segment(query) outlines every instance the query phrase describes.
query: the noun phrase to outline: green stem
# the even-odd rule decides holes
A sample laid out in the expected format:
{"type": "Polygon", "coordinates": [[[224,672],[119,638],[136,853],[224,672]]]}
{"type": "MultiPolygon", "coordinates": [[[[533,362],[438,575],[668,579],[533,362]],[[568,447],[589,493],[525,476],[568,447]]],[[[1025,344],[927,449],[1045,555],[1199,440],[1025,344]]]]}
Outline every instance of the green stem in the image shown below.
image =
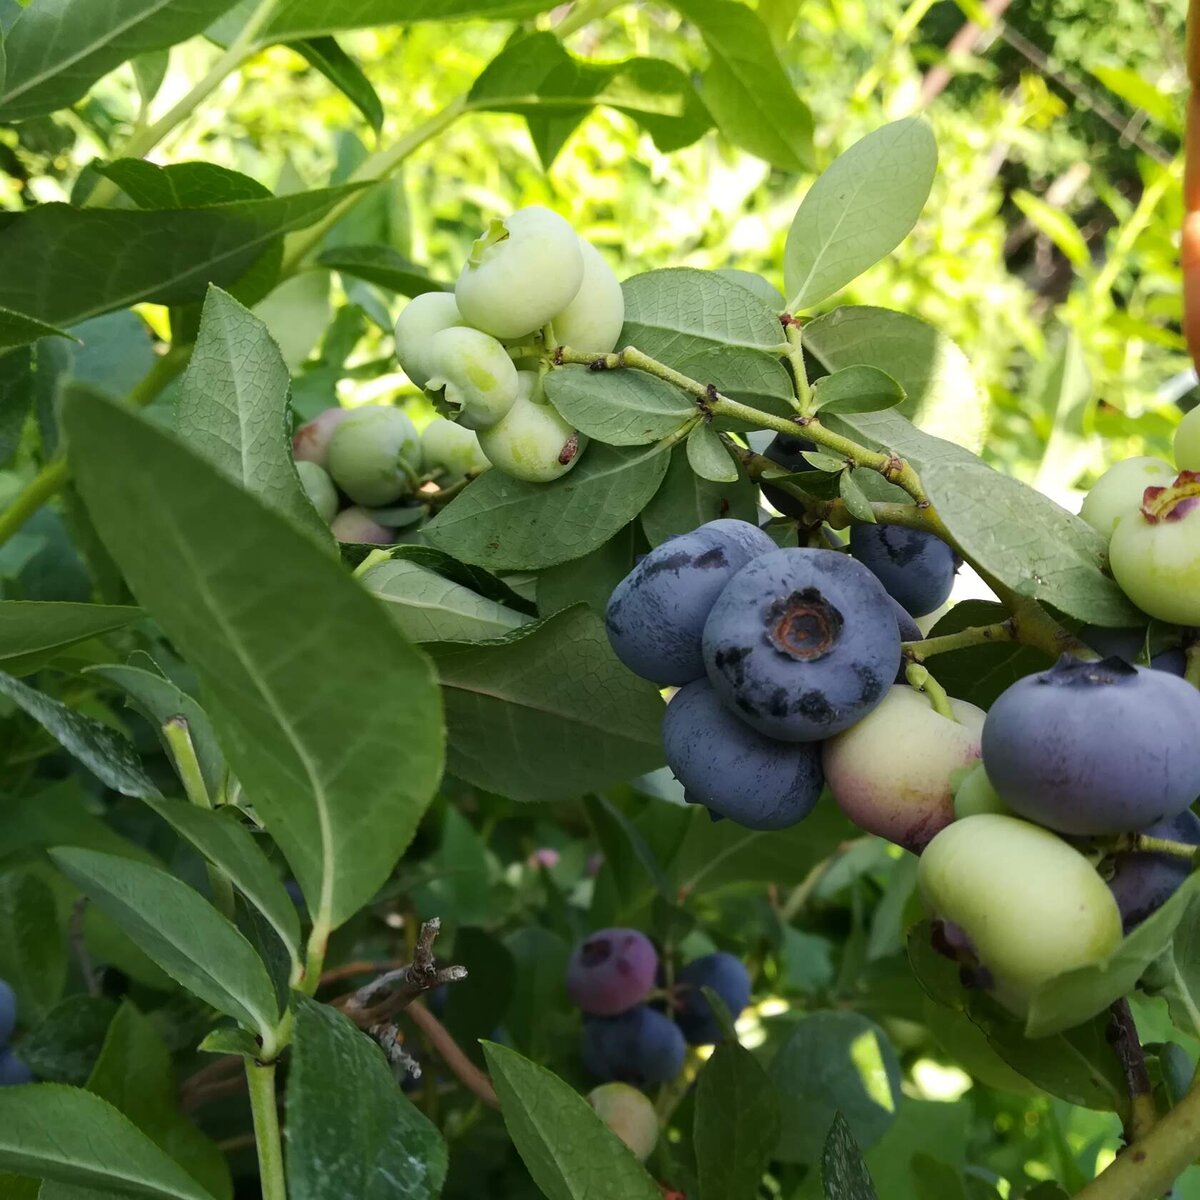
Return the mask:
{"type": "Polygon", "coordinates": [[[258,1063],[246,1058],[245,1063],[259,1165],[262,1200],[287,1200],[275,1083],[275,1063],[258,1063]]]}
{"type": "Polygon", "coordinates": [[[787,354],[792,371],[794,389],[796,397],[796,407],[802,415],[812,415],[811,389],[808,380],[802,346],[802,334],[800,325],[789,319],[785,325],[785,332],[789,348],[787,354]]]}
{"type": "Polygon", "coordinates": [[[936,655],[993,643],[1019,641],[1019,636],[1016,623],[1011,619],[1005,621],[983,626],[973,626],[952,634],[901,644],[907,659],[918,664],[936,655]]]}
{"type": "Polygon", "coordinates": [[[1196,845],[1140,834],[1136,834],[1131,841],[1131,849],[1139,852],[1163,854],[1193,862],[1200,854],[1200,850],[1196,845]]]}
{"type": "Polygon", "coordinates": [[[906,669],[906,679],[910,687],[926,695],[935,712],[957,723],[958,719],[951,706],[949,698],[945,690],[924,666],[911,662],[906,669]]]}
{"type": "MultiPolygon", "coordinates": [[[[181,717],[173,717],[162,726],[162,732],[189,801],[198,807],[211,811],[213,807],[186,720],[181,717]]],[[[231,922],[235,916],[235,895],[232,883],[227,874],[212,862],[205,861],[215,905],[231,922]]]]}
{"type": "Polygon", "coordinates": [[[303,978],[297,990],[308,996],[313,996],[319,986],[331,931],[327,922],[317,917],[310,933],[306,950],[306,958],[303,978]]]}
{"type": "Polygon", "coordinates": [[[1185,679],[1195,687],[1200,688],[1200,639],[1189,647],[1186,654],[1185,679]]]}
{"type": "MultiPolygon", "coordinates": [[[[421,146],[445,130],[470,108],[466,95],[457,97],[438,112],[394,143],[368,157],[350,177],[349,182],[377,182],[385,177],[421,146]]],[[[370,193],[371,189],[363,188],[345,198],[320,221],[306,230],[291,235],[285,242],[285,256],[281,272],[281,279],[295,274],[306,257],[321,241],[329,230],[370,193]]]]}
{"type": "Polygon", "coordinates": [[[580,0],[553,29],[554,34],[561,40],[576,32],[592,21],[598,19],[620,5],[623,0],[580,0]]]}
{"type": "MultiPolygon", "coordinates": [[[[141,159],[183,121],[259,48],[255,43],[256,38],[273,14],[280,0],[261,0],[235,39],[213,64],[207,73],[184,96],[153,124],[134,132],[120,152],[120,157],[141,159]]],[[[120,192],[118,185],[108,178],[102,178],[88,197],[87,204],[94,207],[109,204],[120,192]]]]}

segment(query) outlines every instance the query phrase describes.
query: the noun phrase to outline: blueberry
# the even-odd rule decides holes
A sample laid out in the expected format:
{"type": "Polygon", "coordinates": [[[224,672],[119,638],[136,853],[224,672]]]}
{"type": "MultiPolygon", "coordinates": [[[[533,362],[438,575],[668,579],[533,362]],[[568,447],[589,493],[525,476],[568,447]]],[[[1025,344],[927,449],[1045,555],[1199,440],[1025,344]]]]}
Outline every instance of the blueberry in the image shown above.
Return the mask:
{"type": "MultiPolygon", "coordinates": [[[[1111,876],[1108,883],[1120,910],[1124,928],[1127,933],[1164,904],[1184,882],[1190,873],[1190,865],[1186,859],[1164,854],[1121,852],[1113,857],[1111,876]]],[[[1173,818],[1158,822],[1141,832],[1148,836],[1200,846],[1200,818],[1190,811],[1186,811],[1173,818]]]]}
{"type": "Polygon", "coordinates": [[[820,795],[823,783],[819,745],[814,743],[799,745],[781,742],[758,732],[732,714],[723,704],[706,678],[684,686],[671,700],[663,720],[663,744],[668,765],[685,789],[685,798],[752,830],[774,830],[791,826],[808,815],[820,795]]]}
{"type": "Polygon", "coordinates": [[[737,715],[763,734],[789,742],[809,742],[832,736],[863,718],[885,695],[900,666],[900,640],[894,608],[879,582],[863,565],[841,552],[815,549],[781,549],[762,555],[738,572],[714,604],[703,634],[704,657],[709,678],[722,701],[737,715]]]}
{"type": "Polygon", "coordinates": [[[623,1013],[642,1001],[654,986],[658,965],[658,955],[653,945],[646,936],[637,930],[625,928],[608,928],[595,932],[577,946],[568,963],[566,984],[569,997],[584,1013],[607,1016],[623,1013]]]}
{"type": "Polygon", "coordinates": [[[629,1011],[613,1017],[590,1017],[584,1021],[582,1055],[587,1070],[600,1081],[619,1081],[642,1086],[670,1081],[680,1073],[686,1053],[685,1039],[678,1026],[665,1014],[640,1004],[629,1011]]]}
{"type": "Polygon", "coordinates": [[[703,676],[705,671],[701,645],[704,624],[719,594],[736,572],[754,558],[776,548],[770,537],[755,526],[732,518],[707,523],[691,533],[668,540],[646,555],[612,593],[606,612],[607,632],[615,653],[628,668],[644,678],[663,685],[683,685],[703,676]]]}
{"type": "Polygon", "coordinates": [[[16,1025],[17,1004],[14,991],[6,981],[0,979],[0,1047],[5,1046],[11,1037],[16,1025]]]}
{"type": "Polygon", "coordinates": [[[1182,678],[1185,674],[1187,663],[1187,652],[1181,647],[1175,647],[1154,655],[1151,660],[1151,666],[1156,670],[1162,671],[1182,678]]]}
{"type": "Polygon", "coordinates": [[[1052,669],[1020,679],[998,698],[985,720],[981,742],[985,769],[998,795],[1018,814],[1064,833],[1080,835],[1112,834],[1141,829],[1185,811],[1200,792],[1200,693],[1183,680],[1165,672],[1131,666],[1119,658],[1084,663],[1065,656],[1052,669]]]}
{"type": "MultiPolygon", "coordinates": [[[[915,620],[903,606],[895,598],[890,597],[894,609],[901,642],[912,642],[922,640],[924,635],[915,620]]],[[[902,659],[896,674],[895,682],[903,684],[906,680],[906,671],[907,663],[902,659]]]]}
{"type": "Polygon", "coordinates": [[[1077,637],[1099,655],[1103,658],[1118,657],[1130,663],[1135,663],[1142,655],[1145,649],[1146,635],[1146,628],[1114,628],[1091,625],[1085,625],[1079,629],[1077,637]]]}
{"type": "Polygon", "coordinates": [[[658,1119],[654,1106],[643,1093],[625,1083],[614,1082],[600,1085],[589,1093],[586,1099],[607,1127],[622,1140],[639,1161],[645,1161],[653,1150],[658,1138],[658,1119]]]}
{"type": "Polygon", "coordinates": [[[33,1073],[11,1048],[0,1050],[0,1087],[32,1083],[35,1078],[33,1073]]]}
{"type": "Polygon", "coordinates": [[[717,952],[695,959],[680,970],[676,980],[681,1006],[675,1017],[687,1043],[695,1045],[711,1045],[723,1040],[723,1030],[701,988],[710,987],[721,999],[735,1020],[749,1002],[751,989],[749,973],[743,963],[732,954],[717,952]]]}
{"type": "Polygon", "coordinates": [[[957,563],[953,549],[933,534],[897,526],[877,524],[856,524],[850,532],[850,552],[877,576],[886,590],[915,618],[935,611],[947,600],[952,590],[957,563]]]}
{"type": "MultiPolygon", "coordinates": [[[[803,453],[816,450],[815,444],[799,436],[781,433],[776,435],[764,452],[765,457],[792,473],[814,470],[812,466],[802,457],[803,453]]],[[[763,495],[778,512],[796,519],[802,518],[806,515],[804,506],[798,499],[774,485],[763,482],[762,487],[763,495]]]]}

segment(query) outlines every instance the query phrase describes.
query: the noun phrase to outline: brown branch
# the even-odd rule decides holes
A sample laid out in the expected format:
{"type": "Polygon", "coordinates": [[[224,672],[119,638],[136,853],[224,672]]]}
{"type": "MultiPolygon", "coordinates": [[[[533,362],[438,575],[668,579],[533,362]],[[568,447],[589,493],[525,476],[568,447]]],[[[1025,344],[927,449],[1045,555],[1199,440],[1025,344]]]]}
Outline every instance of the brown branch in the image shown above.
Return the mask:
{"type": "Polygon", "coordinates": [[[1129,1116],[1124,1125],[1125,1144],[1130,1145],[1144,1137],[1157,1122],[1157,1113],[1145,1058],[1128,1001],[1123,998],[1111,1005],[1108,1039],[1113,1046],[1124,1076],[1130,1104],[1129,1116]]]}

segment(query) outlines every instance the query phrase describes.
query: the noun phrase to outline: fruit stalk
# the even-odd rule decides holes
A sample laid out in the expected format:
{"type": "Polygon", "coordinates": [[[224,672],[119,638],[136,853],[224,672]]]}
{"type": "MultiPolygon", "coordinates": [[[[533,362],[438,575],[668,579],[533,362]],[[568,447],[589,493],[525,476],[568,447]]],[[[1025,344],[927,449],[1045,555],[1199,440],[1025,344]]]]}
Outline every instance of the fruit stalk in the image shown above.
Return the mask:
{"type": "Polygon", "coordinates": [[[905,677],[909,686],[927,696],[935,712],[944,717],[957,723],[958,719],[951,706],[949,697],[945,690],[925,667],[912,662],[906,669],[905,677]]]}
{"type": "Polygon", "coordinates": [[[1194,862],[1198,853],[1196,846],[1183,842],[1141,834],[1133,835],[1131,848],[1138,852],[1162,854],[1194,862]]]}
{"type": "Polygon", "coordinates": [[[1014,617],[1004,621],[982,626],[972,626],[955,633],[901,644],[906,658],[918,664],[933,656],[988,644],[1021,641],[1020,629],[1014,617]]]}

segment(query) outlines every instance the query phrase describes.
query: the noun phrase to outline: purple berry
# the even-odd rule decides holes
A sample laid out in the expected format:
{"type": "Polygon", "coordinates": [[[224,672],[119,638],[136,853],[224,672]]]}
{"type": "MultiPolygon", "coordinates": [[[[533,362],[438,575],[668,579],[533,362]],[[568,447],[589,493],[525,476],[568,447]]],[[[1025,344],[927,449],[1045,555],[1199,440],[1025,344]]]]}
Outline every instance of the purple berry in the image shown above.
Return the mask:
{"type": "Polygon", "coordinates": [[[958,564],[952,549],[933,534],[904,527],[878,524],[856,524],[850,532],[850,552],[877,576],[887,592],[915,618],[933,612],[949,598],[958,564]]]}
{"type": "MultiPolygon", "coordinates": [[[[1127,851],[1113,856],[1112,875],[1107,882],[1117,901],[1126,934],[1165,903],[1188,877],[1191,868],[1188,860],[1173,855],[1127,851]]],[[[1147,836],[1200,846],[1200,819],[1189,810],[1177,816],[1154,824],[1142,831],[1147,836]]]]}
{"type": "Polygon", "coordinates": [[[643,1086],[670,1081],[680,1073],[686,1053],[684,1036],[675,1022],[661,1012],[640,1004],[626,1013],[610,1017],[590,1017],[585,1020],[583,1030],[582,1057],[587,1070],[600,1081],[619,1081],[643,1086]]]}
{"type": "Polygon", "coordinates": [[[642,1001],[654,986],[658,965],[658,955],[651,941],[639,931],[627,928],[608,928],[593,933],[576,948],[569,961],[567,971],[567,992],[573,1003],[585,1013],[602,1016],[611,1016],[625,1012],[642,1001]]]}
{"type": "Polygon", "coordinates": [[[35,1079],[34,1073],[17,1055],[11,1048],[0,1050],[0,1087],[32,1083],[35,1079]]]}
{"type": "Polygon", "coordinates": [[[711,1045],[723,1040],[723,1031],[702,989],[711,988],[721,999],[735,1020],[749,1002],[751,989],[749,973],[743,963],[732,954],[717,952],[693,960],[680,970],[676,982],[681,1006],[675,1017],[687,1042],[694,1045],[711,1045]]]}

